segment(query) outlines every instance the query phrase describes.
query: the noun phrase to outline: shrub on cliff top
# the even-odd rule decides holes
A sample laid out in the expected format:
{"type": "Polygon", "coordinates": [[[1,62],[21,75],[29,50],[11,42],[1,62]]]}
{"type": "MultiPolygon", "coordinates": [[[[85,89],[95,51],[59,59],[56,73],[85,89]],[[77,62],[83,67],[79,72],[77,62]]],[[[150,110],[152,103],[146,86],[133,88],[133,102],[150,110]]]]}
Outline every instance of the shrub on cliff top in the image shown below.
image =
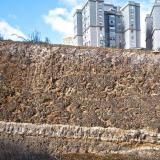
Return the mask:
{"type": "Polygon", "coordinates": [[[41,36],[40,32],[36,31],[35,31],[29,35],[29,41],[33,43],[38,43],[42,42],[41,37],[41,36]]]}
{"type": "Polygon", "coordinates": [[[49,44],[50,43],[50,39],[47,37],[46,36],[44,42],[41,38],[41,33],[37,31],[32,32],[29,36],[29,38],[24,41],[35,43],[44,43],[49,44]]]}

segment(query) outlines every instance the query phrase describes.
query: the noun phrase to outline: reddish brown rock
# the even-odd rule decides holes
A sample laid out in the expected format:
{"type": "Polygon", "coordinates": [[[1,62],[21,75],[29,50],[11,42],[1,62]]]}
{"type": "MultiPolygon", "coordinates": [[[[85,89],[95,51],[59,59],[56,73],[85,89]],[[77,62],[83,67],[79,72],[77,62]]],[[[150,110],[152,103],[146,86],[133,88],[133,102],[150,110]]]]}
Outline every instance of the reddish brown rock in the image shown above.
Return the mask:
{"type": "Polygon", "coordinates": [[[67,46],[24,43],[6,41],[0,42],[0,121],[7,121],[40,123],[61,124],[68,124],[86,126],[92,126],[113,127],[125,129],[132,129],[147,128],[160,130],[160,54],[136,50],[128,50],[76,47],[71,47],[67,46]]]}

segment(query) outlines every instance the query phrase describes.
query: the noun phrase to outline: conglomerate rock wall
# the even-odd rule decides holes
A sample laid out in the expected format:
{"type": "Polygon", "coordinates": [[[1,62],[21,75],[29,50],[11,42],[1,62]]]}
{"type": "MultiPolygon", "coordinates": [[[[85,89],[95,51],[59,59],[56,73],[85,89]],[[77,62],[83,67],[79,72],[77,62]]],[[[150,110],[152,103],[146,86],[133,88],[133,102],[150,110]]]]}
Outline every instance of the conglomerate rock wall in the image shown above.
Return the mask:
{"type": "Polygon", "coordinates": [[[93,126],[106,127],[114,127],[122,129],[143,129],[160,130],[160,54],[156,53],[134,50],[107,49],[99,48],[77,47],[55,45],[39,44],[23,43],[7,41],[0,41],[0,121],[7,121],[26,123],[35,123],[40,124],[44,123],[51,124],[62,124],[84,126],[89,127],[93,126]]]}

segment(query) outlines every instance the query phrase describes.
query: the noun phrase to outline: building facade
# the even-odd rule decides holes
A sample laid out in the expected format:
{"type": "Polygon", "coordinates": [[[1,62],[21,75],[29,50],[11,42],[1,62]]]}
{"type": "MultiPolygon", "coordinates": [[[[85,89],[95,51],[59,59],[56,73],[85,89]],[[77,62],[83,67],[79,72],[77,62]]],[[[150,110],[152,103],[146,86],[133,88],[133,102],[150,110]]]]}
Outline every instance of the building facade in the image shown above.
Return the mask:
{"type": "Polygon", "coordinates": [[[145,21],[146,23],[146,49],[151,50],[152,50],[153,46],[152,42],[152,38],[153,24],[153,18],[149,15],[151,14],[147,14],[145,21]]]}
{"type": "Polygon", "coordinates": [[[115,47],[122,48],[123,42],[123,36],[122,32],[123,34],[122,19],[122,14],[120,12],[119,8],[113,5],[105,4],[104,7],[105,5],[104,12],[104,20],[105,36],[105,47],[115,47]]]}
{"type": "Polygon", "coordinates": [[[82,44],[83,46],[83,40],[82,25],[82,14],[81,10],[77,10],[75,14],[74,15],[74,44],[76,45],[77,44],[81,46],[82,44]]]}
{"type": "Polygon", "coordinates": [[[74,37],[72,36],[67,36],[63,38],[63,44],[66,45],[74,45],[74,37]]]}
{"type": "Polygon", "coordinates": [[[104,47],[125,48],[139,48],[140,46],[140,6],[138,3],[132,2],[128,2],[128,3],[125,7],[121,8],[117,6],[115,6],[111,4],[106,4],[105,5],[104,0],[88,0],[82,8],[81,10],[77,10],[74,15],[74,39],[75,45],[95,46],[100,47],[104,47]],[[80,39],[80,43],[79,44],[78,39],[80,39]]]}
{"type": "Polygon", "coordinates": [[[160,0],[155,0],[155,2],[150,15],[147,15],[146,20],[146,48],[156,50],[160,50],[160,17],[159,19],[160,13],[160,0]]]}
{"type": "Polygon", "coordinates": [[[124,32],[125,48],[140,48],[140,33],[141,35],[140,26],[140,4],[138,3],[132,2],[128,2],[128,4],[122,8],[121,9],[123,17],[124,32]]]}

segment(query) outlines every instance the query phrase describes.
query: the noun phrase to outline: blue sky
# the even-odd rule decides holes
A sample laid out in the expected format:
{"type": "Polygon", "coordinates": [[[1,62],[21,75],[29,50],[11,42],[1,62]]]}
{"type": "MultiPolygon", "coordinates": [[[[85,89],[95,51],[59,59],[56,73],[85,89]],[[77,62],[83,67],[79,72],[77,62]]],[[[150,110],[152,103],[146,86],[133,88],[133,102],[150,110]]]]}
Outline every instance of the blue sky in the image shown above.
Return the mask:
{"type": "MultiPolygon", "coordinates": [[[[72,35],[73,30],[72,15],[75,9],[80,7],[86,0],[0,0],[0,33],[6,38],[15,40],[19,40],[15,34],[23,37],[27,38],[29,34],[36,30],[40,32],[42,38],[48,37],[52,43],[63,43],[63,37],[67,35],[72,35]]],[[[141,15],[142,37],[142,46],[144,43],[145,21],[144,21],[146,13],[150,13],[151,7],[154,1],[155,0],[134,0],[141,3],[141,15]]],[[[128,1],[126,0],[120,0],[122,1],[114,0],[106,0],[106,2],[111,3],[122,6],[128,1]]]]}

